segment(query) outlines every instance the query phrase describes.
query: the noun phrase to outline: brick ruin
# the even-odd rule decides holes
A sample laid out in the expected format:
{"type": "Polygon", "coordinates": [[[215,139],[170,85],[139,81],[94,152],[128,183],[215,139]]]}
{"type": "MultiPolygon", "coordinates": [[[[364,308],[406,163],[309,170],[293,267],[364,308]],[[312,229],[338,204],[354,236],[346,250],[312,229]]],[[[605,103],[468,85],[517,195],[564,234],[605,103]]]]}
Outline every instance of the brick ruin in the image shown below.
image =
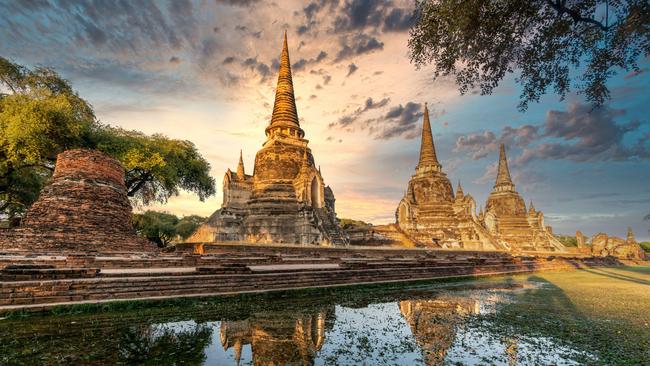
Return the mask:
{"type": "Polygon", "coordinates": [[[52,178],[43,189],[38,199],[27,212],[19,227],[6,231],[0,239],[0,252],[62,253],[79,252],[85,253],[122,252],[156,252],[156,247],[151,242],[136,235],[132,225],[132,210],[127,194],[124,169],[118,161],[98,151],[83,149],[67,150],[59,155],[52,178]]]}

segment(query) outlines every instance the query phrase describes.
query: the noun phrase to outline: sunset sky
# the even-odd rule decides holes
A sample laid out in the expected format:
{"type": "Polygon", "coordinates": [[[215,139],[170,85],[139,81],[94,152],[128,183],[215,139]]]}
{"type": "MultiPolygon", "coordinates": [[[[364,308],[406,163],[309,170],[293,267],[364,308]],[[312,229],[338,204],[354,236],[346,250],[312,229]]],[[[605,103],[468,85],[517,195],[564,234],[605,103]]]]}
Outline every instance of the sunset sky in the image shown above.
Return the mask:
{"type": "Polygon", "coordinates": [[[460,95],[452,79],[432,81],[432,68],[417,69],[409,61],[407,44],[413,1],[385,0],[339,0],[291,1],[241,0],[108,1],[0,0],[0,55],[27,66],[41,65],[56,68],[94,107],[102,123],[193,141],[210,163],[219,193],[202,203],[195,195],[183,194],[156,208],[182,215],[193,214],[208,215],[221,206],[221,181],[227,168],[235,169],[241,148],[248,173],[252,173],[254,156],[264,140],[264,129],[270,120],[283,32],[287,29],[299,118],[324,177],[336,195],[338,216],[380,223],[393,222],[395,209],[417,164],[423,105],[428,101],[437,154],[454,187],[460,179],[465,192],[473,195],[479,206],[484,205],[494,181],[499,142],[506,142],[514,183],[528,204],[531,199],[557,233],[573,234],[577,228],[589,236],[601,231],[620,236],[632,225],[638,239],[648,239],[650,224],[641,219],[650,212],[650,72],[650,60],[642,60],[640,72],[621,72],[609,82],[613,98],[606,107],[594,111],[578,93],[562,101],[551,93],[522,113],[516,109],[521,89],[511,74],[491,96],[460,95]]]}

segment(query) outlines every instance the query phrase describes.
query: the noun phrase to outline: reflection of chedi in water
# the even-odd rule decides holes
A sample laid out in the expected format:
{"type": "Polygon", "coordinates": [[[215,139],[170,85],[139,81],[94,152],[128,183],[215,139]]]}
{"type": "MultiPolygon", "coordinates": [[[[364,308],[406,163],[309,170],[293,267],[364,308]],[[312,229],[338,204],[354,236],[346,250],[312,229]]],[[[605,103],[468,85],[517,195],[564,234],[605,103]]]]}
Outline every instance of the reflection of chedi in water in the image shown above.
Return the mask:
{"type": "Polygon", "coordinates": [[[441,297],[436,299],[424,300],[405,300],[399,302],[400,311],[408,324],[417,343],[423,352],[426,365],[439,365],[443,363],[448,350],[453,344],[456,334],[456,326],[461,321],[463,316],[479,313],[479,302],[473,299],[458,297],[441,297]]]}
{"type": "Polygon", "coordinates": [[[325,332],[333,325],[334,307],[314,314],[297,314],[285,312],[255,314],[246,320],[234,321],[225,321],[221,323],[221,343],[226,351],[233,346],[235,359],[239,365],[243,345],[251,344],[253,365],[312,365],[317,352],[321,349],[325,339],[325,332]]]}
{"type": "Polygon", "coordinates": [[[241,155],[236,173],[228,170],[224,176],[222,208],[217,211],[189,238],[188,242],[244,241],[254,243],[327,244],[345,244],[349,241],[339,226],[335,211],[335,199],[331,188],[325,184],[319,168],[316,164],[304,132],[300,125],[295,101],[286,33],[280,59],[279,74],[271,123],[265,128],[266,140],[256,155],[253,175],[246,175],[241,155]]]}

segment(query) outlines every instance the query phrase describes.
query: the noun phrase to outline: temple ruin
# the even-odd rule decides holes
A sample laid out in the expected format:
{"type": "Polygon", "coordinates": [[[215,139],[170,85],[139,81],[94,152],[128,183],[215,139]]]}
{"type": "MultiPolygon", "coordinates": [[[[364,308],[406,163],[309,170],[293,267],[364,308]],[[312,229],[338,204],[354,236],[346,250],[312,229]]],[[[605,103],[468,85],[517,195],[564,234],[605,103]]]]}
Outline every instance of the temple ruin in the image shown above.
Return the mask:
{"type": "Polygon", "coordinates": [[[257,152],[252,176],[246,174],[241,153],[236,173],[229,169],[224,176],[222,206],[186,241],[191,242],[225,242],[232,241],[254,243],[321,244],[348,244],[348,239],[340,227],[335,212],[335,199],[331,188],[326,186],[320,171],[317,167],[303,130],[300,126],[296,107],[287,41],[285,32],[273,111],[270,124],[265,129],[266,139],[261,150],[257,152]]]}
{"type": "Polygon", "coordinates": [[[643,260],[646,254],[636,240],[631,227],[628,227],[627,235],[626,239],[610,236],[605,233],[598,233],[591,238],[589,245],[586,244],[584,237],[580,231],[575,234],[578,239],[578,248],[581,253],[596,256],[610,256],[625,259],[636,259],[643,260]]]}
{"type": "Polygon", "coordinates": [[[120,162],[99,151],[83,149],[67,150],[58,155],[53,175],[41,192],[38,199],[27,212],[19,227],[7,231],[0,238],[0,251],[9,252],[15,251],[19,252],[42,253],[46,252],[59,253],[73,252],[82,253],[131,252],[139,253],[156,251],[155,245],[142,237],[137,236],[132,226],[132,210],[127,194],[124,169],[120,162]]]}
{"type": "Polygon", "coordinates": [[[505,145],[501,143],[500,148],[497,176],[493,189],[487,200],[485,214],[478,217],[493,237],[507,248],[516,251],[564,251],[567,249],[553,236],[551,227],[545,226],[543,213],[535,209],[531,201],[528,210],[523,199],[516,190],[511,178],[505,151],[505,145]]]}
{"type": "Polygon", "coordinates": [[[403,233],[418,246],[488,250],[500,249],[511,250],[546,251],[565,251],[564,246],[554,238],[549,228],[544,226],[543,215],[531,205],[527,211],[523,200],[515,190],[510,175],[505,154],[505,147],[501,144],[498,174],[493,190],[488,199],[485,212],[476,213],[476,204],[471,194],[465,194],[459,181],[455,195],[450,181],[443,171],[437,157],[430,124],[428,109],[425,104],[419,160],[414,173],[409,182],[407,189],[395,212],[397,229],[403,233]]]}
{"type": "Polygon", "coordinates": [[[438,160],[434,144],[430,123],[428,108],[425,104],[419,160],[414,173],[409,182],[407,190],[396,211],[396,221],[399,228],[404,233],[413,241],[420,245],[447,248],[496,249],[501,248],[478,222],[475,213],[476,204],[471,195],[463,193],[459,183],[457,190],[458,194],[454,195],[451,183],[438,160]]]}

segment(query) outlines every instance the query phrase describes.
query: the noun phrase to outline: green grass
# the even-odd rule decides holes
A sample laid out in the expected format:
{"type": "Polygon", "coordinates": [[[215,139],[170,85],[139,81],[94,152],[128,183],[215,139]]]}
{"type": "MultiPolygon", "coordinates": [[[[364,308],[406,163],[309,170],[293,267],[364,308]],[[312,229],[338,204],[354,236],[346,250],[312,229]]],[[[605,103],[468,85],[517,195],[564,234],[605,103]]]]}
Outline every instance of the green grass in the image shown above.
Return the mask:
{"type": "MultiPolygon", "coordinates": [[[[612,365],[650,365],[650,267],[622,267],[618,268],[602,268],[565,272],[543,272],[528,276],[524,279],[539,283],[542,287],[519,293],[514,301],[503,306],[498,312],[478,319],[480,323],[508,336],[518,333],[532,338],[539,337],[549,337],[562,342],[576,349],[587,351],[597,355],[600,360],[595,364],[612,365]]],[[[579,361],[585,364],[591,364],[594,360],[584,359],[579,361]]]]}

